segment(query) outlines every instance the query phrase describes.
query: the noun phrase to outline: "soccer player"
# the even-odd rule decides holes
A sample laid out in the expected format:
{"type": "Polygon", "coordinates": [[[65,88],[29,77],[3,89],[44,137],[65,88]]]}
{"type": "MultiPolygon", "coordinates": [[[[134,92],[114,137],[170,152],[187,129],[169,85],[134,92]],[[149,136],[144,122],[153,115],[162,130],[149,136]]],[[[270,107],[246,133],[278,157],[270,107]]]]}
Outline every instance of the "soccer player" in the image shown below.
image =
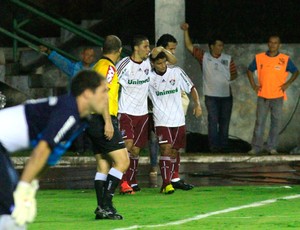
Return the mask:
{"type": "Polygon", "coordinates": [[[174,191],[171,181],[172,173],[178,152],[179,149],[185,147],[185,120],[184,111],[182,106],[181,91],[185,91],[187,93],[191,93],[194,104],[194,108],[193,113],[197,119],[202,113],[198,94],[196,89],[191,81],[184,71],[178,67],[167,67],[167,59],[165,53],[161,52],[156,57],[150,56],[151,62],[153,69],[150,73],[150,77],[149,96],[153,104],[153,112],[155,131],[159,141],[161,156],[159,162],[163,183],[160,191],[165,194],[172,194],[174,191]]]}
{"type": "MultiPolygon", "coordinates": [[[[190,184],[184,182],[184,180],[181,180],[179,176],[180,158],[180,152],[184,151],[184,148],[180,148],[177,152],[176,160],[174,164],[172,164],[171,175],[171,180],[172,186],[176,189],[189,190],[193,188],[194,186],[190,184]]],[[[163,34],[158,40],[156,46],[161,46],[168,50],[169,50],[174,56],[176,51],[177,45],[177,41],[175,37],[170,34],[163,34]]],[[[185,91],[181,91],[182,106],[183,106],[184,111],[184,115],[186,115],[189,103],[189,99],[185,91]]],[[[173,67],[170,64],[169,67],[173,67]]]]}
{"type": "MultiPolygon", "coordinates": [[[[120,127],[127,150],[129,152],[130,164],[128,169],[122,178],[120,190],[121,193],[130,193],[140,190],[136,177],[140,149],[144,147],[148,139],[148,105],[147,101],[149,81],[150,81],[149,74],[151,67],[149,59],[150,47],[148,38],[142,35],[138,35],[133,38],[131,46],[133,52],[131,56],[123,58],[117,65],[117,69],[119,77],[119,82],[121,86],[121,92],[119,102],[119,115],[120,127]]],[[[161,52],[165,53],[169,62],[173,64],[177,61],[174,55],[162,47],[156,47],[151,52],[154,57],[161,52]]]]}
{"type": "Polygon", "coordinates": [[[87,132],[92,142],[94,150],[97,166],[97,170],[94,181],[95,189],[97,197],[97,207],[95,211],[96,219],[112,219],[119,220],[123,218],[116,210],[113,206],[112,200],[115,190],[118,186],[123,174],[127,169],[129,165],[129,160],[127,151],[125,147],[123,138],[119,130],[117,115],[118,111],[118,97],[119,87],[117,71],[115,65],[115,63],[119,60],[122,49],[122,41],[116,36],[110,35],[105,38],[103,46],[103,57],[95,64],[94,69],[96,71],[106,78],[108,85],[109,105],[104,114],[105,115],[93,115],[91,120],[89,122],[90,125],[87,132]],[[114,166],[110,165],[113,161],[114,166]],[[115,165],[116,161],[119,168],[115,165]],[[111,162],[107,160],[111,158],[111,162]]]}
{"type": "MultiPolygon", "coordinates": [[[[107,106],[108,96],[107,91],[106,80],[101,76],[95,72],[86,70],[81,72],[72,80],[71,87],[71,95],[66,95],[35,100],[29,100],[24,104],[4,109],[0,111],[0,186],[0,217],[9,220],[10,213],[18,226],[22,226],[33,221],[36,215],[36,202],[35,195],[38,188],[38,178],[42,171],[49,166],[55,165],[62,155],[68,148],[73,140],[83,131],[87,124],[83,118],[88,117],[92,112],[101,114],[107,106]],[[34,148],[21,176],[20,181],[10,159],[9,154],[30,147],[34,148]]],[[[0,221],[1,224],[0,229],[5,229],[5,225],[10,221],[0,221]]]]}

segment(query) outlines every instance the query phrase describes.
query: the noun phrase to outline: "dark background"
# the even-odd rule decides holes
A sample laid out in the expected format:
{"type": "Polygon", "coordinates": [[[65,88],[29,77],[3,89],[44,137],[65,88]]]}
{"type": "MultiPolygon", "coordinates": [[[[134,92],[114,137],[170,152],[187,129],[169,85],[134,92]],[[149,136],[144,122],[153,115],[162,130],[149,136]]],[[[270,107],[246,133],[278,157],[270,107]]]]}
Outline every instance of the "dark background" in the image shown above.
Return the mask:
{"type": "MultiPolygon", "coordinates": [[[[207,43],[209,37],[215,34],[220,35],[226,43],[264,43],[270,34],[277,34],[281,36],[283,43],[299,43],[300,33],[300,0],[235,0],[186,0],[186,20],[190,25],[190,29],[191,36],[197,43],[207,43]]],[[[113,33],[119,36],[125,44],[128,44],[134,34],[143,34],[149,37],[151,44],[154,44],[154,0],[38,0],[32,1],[26,0],[25,2],[37,5],[45,11],[58,17],[62,16],[78,24],[84,19],[97,19],[102,21],[99,26],[92,30],[102,36],[113,33]]],[[[0,0],[0,26],[12,31],[12,18],[15,17],[20,21],[26,18],[31,18],[31,23],[23,27],[27,30],[40,37],[57,37],[61,33],[59,28],[10,4],[8,0],[0,0]]],[[[11,46],[12,42],[10,38],[0,34],[0,46],[11,46]]]]}

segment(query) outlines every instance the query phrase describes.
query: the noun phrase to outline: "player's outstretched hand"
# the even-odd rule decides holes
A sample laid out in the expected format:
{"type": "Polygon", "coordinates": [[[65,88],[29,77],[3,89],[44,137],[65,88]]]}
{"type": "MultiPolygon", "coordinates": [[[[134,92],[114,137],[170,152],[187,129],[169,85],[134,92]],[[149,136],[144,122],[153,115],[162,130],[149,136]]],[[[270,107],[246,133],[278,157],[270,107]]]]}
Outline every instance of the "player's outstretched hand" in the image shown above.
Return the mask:
{"type": "Polygon", "coordinates": [[[37,212],[35,195],[39,187],[37,179],[31,182],[33,183],[29,183],[22,181],[19,182],[15,191],[13,195],[14,196],[14,200],[15,206],[12,215],[18,225],[22,226],[26,224],[34,221],[37,212]]]}

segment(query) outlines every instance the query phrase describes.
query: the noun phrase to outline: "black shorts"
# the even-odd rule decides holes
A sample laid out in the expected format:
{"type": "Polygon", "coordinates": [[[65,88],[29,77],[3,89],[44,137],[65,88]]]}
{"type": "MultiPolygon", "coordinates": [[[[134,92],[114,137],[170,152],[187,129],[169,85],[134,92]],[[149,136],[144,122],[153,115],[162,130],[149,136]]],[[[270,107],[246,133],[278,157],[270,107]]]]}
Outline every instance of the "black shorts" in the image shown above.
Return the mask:
{"type": "Polygon", "coordinates": [[[89,124],[87,131],[86,131],[92,143],[94,154],[106,154],[113,151],[125,148],[124,140],[123,139],[120,131],[119,130],[118,120],[116,116],[111,116],[114,132],[113,136],[111,140],[107,140],[104,134],[104,127],[105,123],[103,117],[99,115],[94,114],[88,122],[89,124]]]}

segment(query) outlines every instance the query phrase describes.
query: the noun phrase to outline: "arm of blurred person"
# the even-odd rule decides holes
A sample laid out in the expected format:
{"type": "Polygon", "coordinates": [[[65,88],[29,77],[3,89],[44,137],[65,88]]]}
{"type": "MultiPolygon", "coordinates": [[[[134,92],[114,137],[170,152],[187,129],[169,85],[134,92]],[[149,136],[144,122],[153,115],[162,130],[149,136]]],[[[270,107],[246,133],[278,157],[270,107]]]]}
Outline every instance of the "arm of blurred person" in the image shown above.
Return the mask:
{"type": "Polygon", "coordinates": [[[25,182],[30,183],[39,176],[39,175],[43,170],[46,164],[46,162],[51,152],[51,149],[46,141],[42,140],[38,143],[38,144],[33,150],[31,155],[24,169],[20,180],[25,182]]]}
{"type": "Polygon", "coordinates": [[[181,28],[184,32],[184,40],[185,46],[188,51],[193,54],[193,44],[190,37],[188,29],[189,29],[189,24],[185,22],[181,24],[181,28]]]}
{"type": "Polygon", "coordinates": [[[191,90],[191,95],[193,102],[194,109],[193,110],[193,115],[197,118],[201,116],[202,112],[202,111],[201,107],[198,93],[195,87],[194,86],[191,90]]]}

